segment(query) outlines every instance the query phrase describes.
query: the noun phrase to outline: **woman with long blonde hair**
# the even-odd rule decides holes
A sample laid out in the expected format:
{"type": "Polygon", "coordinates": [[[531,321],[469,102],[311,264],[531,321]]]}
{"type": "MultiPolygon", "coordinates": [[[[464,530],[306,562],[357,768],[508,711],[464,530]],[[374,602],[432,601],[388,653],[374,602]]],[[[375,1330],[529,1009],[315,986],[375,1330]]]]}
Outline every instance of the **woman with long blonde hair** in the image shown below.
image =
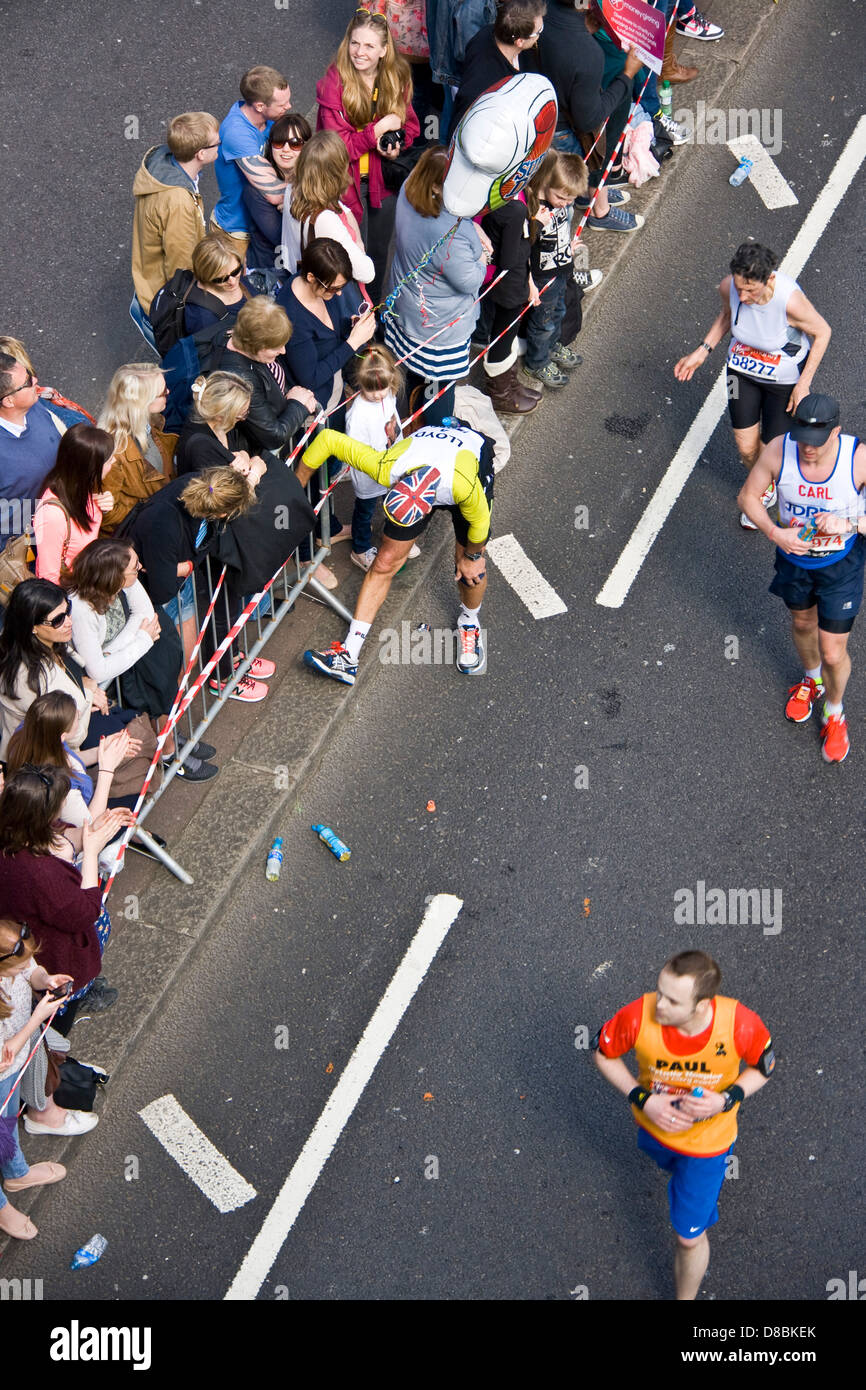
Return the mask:
{"type": "Polygon", "coordinates": [[[394,222],[396,200],[386,187],[382,163],[396,158],[401,149],[409,148],[421,132],[412,104],[412,81],[409,65],[396,49],[385,17],[359,8],[350,21],[334,62],[317,85],[318,116],[317,128],[336,131],[348,151],[352,181],[344,201],[359,223],[363,243],[374,263],[376,274],[370,290],[375,303],[378,299],[394,222]],[[404,138],[393,144],[390,137],[401,131],[404,138]]]}
{"type": "Polygon", "coordinates": [[[162,412],[166,403],[166,383],[161,368],[155,364],[131,363],[119,367],[112,378],[99,419],[99,427],[113,435],[115,442],[114,463],[105,480],[105,489],[113,494],[114,506],[102,519],[101,532],[105,535],[112,534],[137,502],[154,494],[172,477],[171,460],[176,437],[164,433],[162,412]]]}

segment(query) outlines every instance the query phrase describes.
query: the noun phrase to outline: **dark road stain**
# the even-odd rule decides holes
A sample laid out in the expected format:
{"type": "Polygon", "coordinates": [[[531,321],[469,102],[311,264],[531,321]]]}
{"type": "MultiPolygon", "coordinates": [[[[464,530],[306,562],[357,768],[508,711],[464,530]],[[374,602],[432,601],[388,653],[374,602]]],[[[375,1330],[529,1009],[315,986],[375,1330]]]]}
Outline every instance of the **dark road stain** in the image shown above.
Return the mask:
{"type": "Polygon", "coordinates": [[[630,417],[619,415],[611,415],[604,420],[605,429],[610,433],[633,441],[642,434],[650,420],[651,416],[648,411],[635,417],[630,417]]]}
{"type": "Polygon", "coordinates": [[[613,719],[620,715],[621,709],[621,702],[618,690],[615,686],[614,688],[601,691],[600,696],[602,701],[604,716],[608,719],[613,719]]]}

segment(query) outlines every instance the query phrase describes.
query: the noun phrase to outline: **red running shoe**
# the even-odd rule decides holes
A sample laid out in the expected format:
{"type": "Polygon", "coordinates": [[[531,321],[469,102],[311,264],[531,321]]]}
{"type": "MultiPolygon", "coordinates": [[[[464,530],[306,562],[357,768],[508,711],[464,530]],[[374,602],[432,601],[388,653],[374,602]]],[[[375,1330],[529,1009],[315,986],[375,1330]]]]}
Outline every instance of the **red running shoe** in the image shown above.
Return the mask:
{"type": "Polygon", "coordinates": [[[797,723],[805,722],[811,717],[813,703],[824,694],[824,686],[822,682],[804,676],[802,681],[788,690],[789,697],[785,709],[785,715],[788,720],[797,723]]]}
{"type": "Polygon", "coordinates": [[[826,762],[842,762],[847,757],[850,747],[847,729],[847,722],[844,714],[832,715],[827,718],[822,731],[822,738],[823,742],[822,755],[826,762]]]}

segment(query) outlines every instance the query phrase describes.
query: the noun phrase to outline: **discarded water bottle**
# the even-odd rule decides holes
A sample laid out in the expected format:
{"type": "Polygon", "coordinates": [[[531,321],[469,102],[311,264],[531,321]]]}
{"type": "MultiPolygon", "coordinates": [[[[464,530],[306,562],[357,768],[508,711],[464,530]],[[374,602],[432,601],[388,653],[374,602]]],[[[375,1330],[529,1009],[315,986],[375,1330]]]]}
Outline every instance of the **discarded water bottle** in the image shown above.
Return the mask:
{"type": "Polygon", "coordinates": [[[312,825],[311,828],[326,845],[340,862],[345,862],[350,858],[351,850],[335,833],[331,828],[323,825],[312,825]]]}
{"type": "Polygon", "coordinates": [[[282,848],[282,837],[277,837],[274,841],[268,855],[266,867],[266,880],[270,882],[276,882],[279,878],[283,859],[282,848]]]}
{"type": "Polygon", "coordinates": [[[753,164],[753,160],[743,156],[740,160],[736,169],[729,178],[729,183],[733,186],[740,186],[748,177],[751,171],[753,164]]]}
{"type": "Polygon", "coordinates": [[[660,114],[668,118],[672,118],[672,105],[673,103],[671,83],[667,80],[662,82],[659,92],[660,114]]]}
{"type": "Polygon", "coordinates": [[[107,1240],[102,1234],[95,1234],[87,1243],[75,1252],[70,1267],[73,1270],[91,1266],[99,1260],[107,1248],[107,1240]]]}

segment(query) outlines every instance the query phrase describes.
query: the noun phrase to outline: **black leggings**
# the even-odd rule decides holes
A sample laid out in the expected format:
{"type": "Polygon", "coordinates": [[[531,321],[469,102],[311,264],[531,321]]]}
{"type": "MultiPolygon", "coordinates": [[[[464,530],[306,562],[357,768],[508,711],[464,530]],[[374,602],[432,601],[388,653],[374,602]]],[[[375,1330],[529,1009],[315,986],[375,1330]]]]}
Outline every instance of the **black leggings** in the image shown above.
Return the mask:
{"type": "Polygon", "coordinates": [[[793,383],[783,384],[757,381],[735,370],[728,369],[727,377],[729,413],[733,429],[746,429],[761,423],[761,439],[764,444],[787,432],[791,418],[786,411],[787,403],[794,387],[793,383]]]}

